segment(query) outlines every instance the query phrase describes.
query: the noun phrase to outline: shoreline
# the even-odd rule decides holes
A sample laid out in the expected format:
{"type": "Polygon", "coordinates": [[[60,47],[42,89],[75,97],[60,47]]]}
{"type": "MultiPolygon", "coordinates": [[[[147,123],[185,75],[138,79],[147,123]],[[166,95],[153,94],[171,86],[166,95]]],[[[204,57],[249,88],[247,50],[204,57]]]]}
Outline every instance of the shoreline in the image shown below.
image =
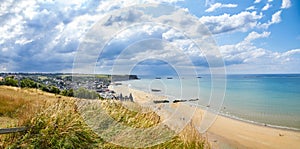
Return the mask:
{"type": "MultiPolygon", "coordinates": [[[[270,125],[264,126],[266,125],[258,123],[252,122],[248,122],[244,120],[236,119],[226,115],[218,113],[216,119],[212,125],[205,133],[209,141],[213,148],[234,148],[238,147],[245,148],[297,148],[300,144],[300,131],[290,129],[273,127],[270,125]]],[[[166,97],[155,95],[133,88],[132,87],[128,88],[123,85],[118,86],[119,90],[123,86],[123,93],[125,88],[125,92],[129,91],[133,94],[134,98],[137,103],[145,103],[147,99],[152,100],[156,98],[166,98],[166,97]]],[[[189,104],[185,104],[187,108],[191,106],[197,109],[192,119],[193,122],[201,122],[203,113],[207,112],[205,108],[194,105],[189,104]]],[[[172,103],[170,105],[177,106],[183,103],[172,103]]],[[[165,115],[162,111],[160,114],[165,115]]],[[[116,90],[118,94],[120,92],[116,90]]],[[[166,118],[164,115],[162,118],[166,118]]]]}
{"type": "Polygon", "coordinates": [[[289,131],[298,132],[300,133],[300,129],[292,127],[283,126],[277,125],[275,125],[264,123],[254,121],[241,118],[235,116],[222,113],[219,113],[219,116],[221,116],[234,120],[243,122],[256,125],[259,126],[267,127],[277,129],[289,131]]]}
{"type": "MultiPolygon", "coordinates": [[[[223,111],[221,111],[216,115],[221,116],[222,116],[230,119],[239,121],[247,123],[252,124],[259,126],[261,126],[277,129],[290,131],[299,132],[300,134],[300,129],[298,128],[291,127],[285,126],[276,125],[265,123],[255,121],[251,120],[249,120],[242,118],[232,115],[228,114],[223,111]]],[[[205,106],[201,105],[194,105],[192,106],[196,106],[205,111],[204,108],[206,108],[205,106]]]]}
{"type": "MultiPolygon", "coordinates": [[[[216,111],[214,111],[218,113],[215,115],[226,117],[230,119],[239,121],[247,123],[252,124],[259,126],[269,127],[271,128],[285,130],[291,131],[300,132],[300,128],[291,127],[278,125],[270,124],[261,122],[253,121],[255,120],[250,120],[238,117],[234,115],[228,114],[223,111],[220,110],[219,112],[216,111]]],[[[181,102],[184,104],[196,106],[201,109],[205,111],[206,106],[202,105],[190,104],[194,102],[181,102]]],[[[129,88],[135,90],[141,91],[146,93],[149,94],[154,94],[150,92],[146,92],[141,89],[130,86],[129,88]]],[[[166,98],[167,98],[171,95],[165,95],[158,93],[153,95],[158,96],[160,96],[166,98]]],[[[124,86],[123,84],[122,86],[124,86]]]]}

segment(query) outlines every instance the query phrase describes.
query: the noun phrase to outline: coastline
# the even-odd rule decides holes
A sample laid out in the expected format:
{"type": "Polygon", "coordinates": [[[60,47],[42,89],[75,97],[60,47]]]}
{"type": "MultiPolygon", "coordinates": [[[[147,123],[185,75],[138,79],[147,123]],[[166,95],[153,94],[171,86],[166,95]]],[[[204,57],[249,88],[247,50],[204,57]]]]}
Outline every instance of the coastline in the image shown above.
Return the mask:
{"type": "MultiPolygon", "coordinates": [[[[211,127],[207,131],[204,135],[205,137],[206,135],[213,149],[214,148],[288,148],[298,148],[300,145],[300,132],[296,130],[292,130],[284,128],[277,128],[270,126],[265,126],[257,123],[248,122],[230,117],[225,115],[218,115],[215,121],[211,127]]],[[[113,88],[117,93],[124,92],[131,92],[136,102],[143,105],[150,101],[146,100],[163,99],[167,97],[165,97],[156,95],[135,89],[125,87],[123,85],[116,87],[115,85],[113,88]]],[[[192,121],[197,123],[201,122],[201,119],[204,112],[206,112],[204,109],[197,106],[197,110],[192,119],[192,121]]],[[[166,119],[169,115],[163,112],[157,113],[162,116],[162,119],[166,119]]],[[[171,103],[175,107],[183,103],[171,103]]],[[[191,106],[186,106],[187,109],[191,106]]]]}

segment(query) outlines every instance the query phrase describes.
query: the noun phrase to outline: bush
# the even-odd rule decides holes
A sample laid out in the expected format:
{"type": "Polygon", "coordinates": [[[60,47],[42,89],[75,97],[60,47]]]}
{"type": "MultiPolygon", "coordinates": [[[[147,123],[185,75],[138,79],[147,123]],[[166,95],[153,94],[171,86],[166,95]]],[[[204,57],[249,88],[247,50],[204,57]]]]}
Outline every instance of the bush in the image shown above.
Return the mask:
{"type": "Polygon", "coordinates": [[[50,92],[50,88],[49,90],[48,86],[41,84],[39,87],[39,89],[46,92],[50,92]]]}
{"type": "Polygon", "coordinates": [[[68,89],[61,91],[61,95],[70,97],[74,97],[74,90],[72,89],[66,90],[68,89]]]}
{"type": "Polygon", "coordinates": [[[18,80],[14,79],[14,76],[7,76],[9,77],[5,77],[3,84],[8,86],[12,86],[16,87],[20,86],[18,84],[18,80]]]}
{"type": "Polygon", "coordinates": [[[21,80],[20,84],[21,88],[37,88],[37,83],[34,81],[30,79],[26,79],[28,78],[21,80]]]}
{"type": "Polygon", "coordinates": [[[49,92],[52,93],[56,94],[60,94],[60,89],[54,86],[50,86],[49,88],[50,88],[49,92]]]}

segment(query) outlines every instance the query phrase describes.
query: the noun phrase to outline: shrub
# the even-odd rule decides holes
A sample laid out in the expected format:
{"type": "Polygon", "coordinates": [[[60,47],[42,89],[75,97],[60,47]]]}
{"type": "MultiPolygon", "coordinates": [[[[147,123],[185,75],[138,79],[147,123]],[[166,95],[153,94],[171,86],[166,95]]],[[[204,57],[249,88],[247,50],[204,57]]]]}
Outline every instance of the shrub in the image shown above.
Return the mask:
{"type": "Polygon", "coordinates": [[[19,85],[18,84],[18,80],[14,79],[14,76],[7,76],[6,78],[5,76],[4,83],[2,84],[9,86],[13,86],[18,87],[19,85]]]}
{"type": "Polygon", "coordinates": [[[74,97],[74,90],[72,89],[66,90],[68,89],[61,91],[61,95],[70,97],[74,97]]]}
{"type": "Polygon", "coordinates": [[[21,88],[37,88],[37,83],[30,79],[26,79],[28,78],[21,80],[20,84],[21,88]]]}

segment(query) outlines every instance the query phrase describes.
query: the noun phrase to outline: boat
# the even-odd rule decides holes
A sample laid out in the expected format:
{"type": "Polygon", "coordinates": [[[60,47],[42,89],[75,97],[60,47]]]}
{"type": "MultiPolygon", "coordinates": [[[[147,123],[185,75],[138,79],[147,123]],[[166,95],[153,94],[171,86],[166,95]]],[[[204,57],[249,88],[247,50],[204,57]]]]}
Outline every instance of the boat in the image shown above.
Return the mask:
{"type": "Polygon", "coordinates": [[[174,79],[171,77],[167,77],[167,79],[174,79]]]}

